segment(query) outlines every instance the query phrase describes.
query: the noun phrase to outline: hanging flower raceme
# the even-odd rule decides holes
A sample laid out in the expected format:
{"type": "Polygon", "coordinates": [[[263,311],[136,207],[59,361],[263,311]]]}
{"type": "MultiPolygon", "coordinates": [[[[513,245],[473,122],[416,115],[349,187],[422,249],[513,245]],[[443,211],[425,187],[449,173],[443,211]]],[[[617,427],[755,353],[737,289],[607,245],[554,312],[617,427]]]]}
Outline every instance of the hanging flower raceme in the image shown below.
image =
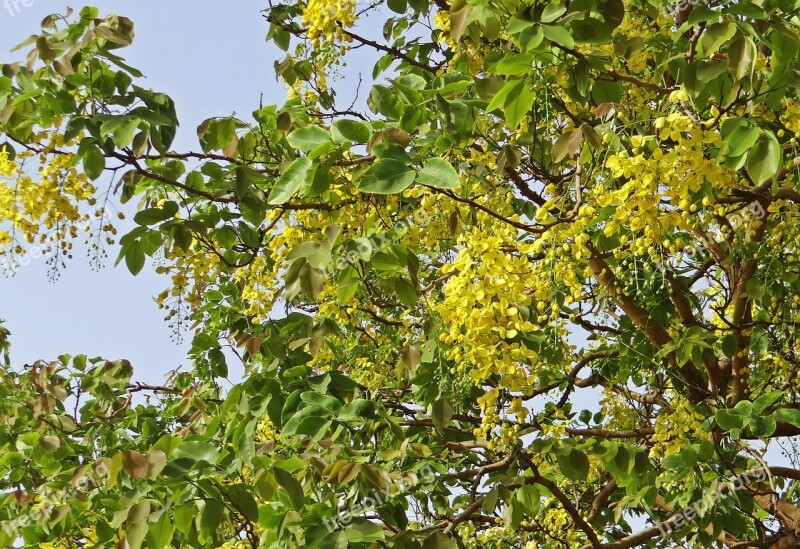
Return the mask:
{"type": "MultiPolygon", "coordinates": [[[[61,264],[63,256],[69,256],[72,244],[82,228],[89,230],[87,226],[90,218],[84,207],[96,204],[96,189],[84,173],[79,172],[75,164],[74,155],[65,153],[47,157],[43,156],[36,157],[32,152],[22,152],[12,159],[6,149],[0,152],[0,255],[11,254],[10,271],[16,271],[17,260],[16,256],[25,254],[28,246],[38,246],[38,254],[55,250],[57,255],[51,257],[51,269],[61,264]],[[38,166],[34,164],[38,160],[38,166]]],[[[64,146],[60,135],[54,133],[48,146],[64,146]]],[[[112,232],[113,228],[105,225],[99,229],[103,232],[112,232]]]]}
{"type": "Polygon", "coordinates": [[[356,8],[357,0],[309,0],[303,9],[302,22],[307,29],[306,34],[312,45],[314,56],[319,68],[327,67],[336,63],[347,48],[352,39],[346,29],[351,27],[355,24],[357,17],[356,8]]]}

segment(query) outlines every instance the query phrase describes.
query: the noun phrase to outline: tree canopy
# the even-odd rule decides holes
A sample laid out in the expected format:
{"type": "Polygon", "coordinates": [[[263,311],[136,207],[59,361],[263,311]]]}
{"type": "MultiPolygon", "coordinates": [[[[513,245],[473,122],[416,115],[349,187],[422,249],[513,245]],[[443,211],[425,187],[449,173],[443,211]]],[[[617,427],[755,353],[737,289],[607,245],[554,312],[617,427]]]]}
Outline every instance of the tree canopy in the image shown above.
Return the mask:
{"type": "Polygon", "coordinates": [[[274,66],[288,93],[284,105],[255,105],[251,117],[215,117],[198,126],[196,149],[174,150],[178,119],[172,98],[144,86],[141,73],[121,57],[134,38],[134,22],[90,8],[44,19],[40,33],[21,44],[28,56],[0,67],[0,247],[11,270],[30,253],[46,257],[53,274],[83,245],[96,266],[108,255],[136,275],[149,263],[167,278],[157,301],[177,337],[188,334],[192,366],[156,386],[140,383],[129,361],[66,355],[28,365],[8,364],[10,334],[0,330],[0,349],[6,359],[0,391],[0,545],[39,547],[467,548],[800,547],[800,477],[791,437],[800,434],[800,223],[800,106],[798,60],[800,29],[798,0],[669,4],[660,0],[310,0],[272,4],[262,13],[268,39],[286,53],[274,66]],[[351,105],[353,85],[340,77],[354,49],[371,52],[376,61],[351,105]],[[139,209],[131,222],[114,219],[112,205],[133,201],[139,209]],[[244,365],[245,375],[231,386],[222,383],[233,360],[244,365]]]}

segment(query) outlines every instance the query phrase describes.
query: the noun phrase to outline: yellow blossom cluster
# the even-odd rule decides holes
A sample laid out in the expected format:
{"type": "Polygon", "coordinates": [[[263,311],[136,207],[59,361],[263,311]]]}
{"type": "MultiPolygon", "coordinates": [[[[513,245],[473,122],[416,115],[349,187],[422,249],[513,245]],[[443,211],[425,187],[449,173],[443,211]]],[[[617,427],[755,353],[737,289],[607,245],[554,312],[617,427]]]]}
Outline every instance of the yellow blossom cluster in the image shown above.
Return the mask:
{"type": "Polygon", "coordinates": [[[494,543],[494,547],[498,548],[502,547],[502,539],[512,533],[511,529],[505,526],[497,526],[488,528],[485,530],[476,534],[474,539],[476,543],[475,547],[485,547],[489,544],[494,543]]]}
{"type": "Polygon", "coordinates": [[[624,430],[632,428],[635,420],[636,414],[634,407],[620,395],[616,392],[609,389],[604,389],[601,400],[601,410],[607,419],[606,428],[617,430],[624,430]]]}
{"type": "MultiPolygon", "coordinates": [[[[8,153],[5,151],[0,151],[0,177],[4,180],[14,176],[18,168],[16,164],[8,159],[8,153]]],[[[9,186],[4,184],[3,186],[0,186],[0,212],[4,212],[3,218],[12,212],[12,205],[15,201],[12,193],[9,192],[9,186]]],[[[0,229],[0,249],[6,248],[12,241],[12,235],[6,230],[0,229]]]]}
{"type": "Polygon", "coordinates": [[[303,9],[303,23],[307,28],[307,37],[316,43],[323,41],[332,42],[337,40],[350,42],[349,36],[343,32],[342,27],[351,27],[355,23],[357,0],[309,0],[303,9]]]}
{"type": "Polygon", "coordinates": [[[492,431],[500,421],[500,415],[497,410],[497,401],[500,393],[499,389],[495,387],[486,391],[485,393],[477,398],[477,402],[482,412],[481,417],[482,421],[481,425],[474,430],[475,435],[482,438],[487,439],[491,438],[492,431]]]}
{"type": "MultiPolygon", "coordinates": [[[[311,42],[315,63],[320,70],[319,75],[324,78],[325,68],[338,62],[346,50],[346,45],[353,40],[345,30],[355,24],[357,17],[356,11],[357,5],[357,0],[308,0],[303,7],[302,22],[306,29],[306,35],[311,42]]],[[[321,81],[320,85],[324,88],[325,84],[321,81]]]]}
{"type": "Polygon", "coordinates": [[[657,415],[654,428],[654,433],[651,439],[653,446],[650,451],[651,457],[657,458],[671,455],[678,452],[693,440],[704,438],[705,434],[702,428],[702,423],[705,417],[695,409],[686,397],[675,392],[670,398],[670,409],[664,409],[657,415]]]}
{"type": "MultiPolygon", "coordinates": [[[[23,254],[27,245],[36,245],[47,251],[54,249],[67,256],[81,228],[90,218],[83,207],[95,204],[95,188],[85,175],[76,169],[74,154],[38,155],[24,151],[11,160],[6,149],[0,152],[0,255],[7,253],[23,254]]],[[[48,147],[59,147],[65,144],[59,133],[52,133],[48,147]]]]}
{"type": "Polygon", "coordinates": [[[455,362],[457,371],[468,374],[473,381],[480,382],[495,374],[503,376],[503,385],[514,391],[521,391],[531,387],[532,382],[530,367],[539,355],[521,341],[519,336],[533,331],[536,327],[532,321],[547,311],[552,288],[547,276],[536,276],[538,268],[526,255],[532,252],[532,245],[519,241],[516,231],[507,225],[498,223],[492,230],[476,229],[463,234],[458,239],[460,250],[455,260],[442,268],[444,275],[451,275],[444,288],[444,298],[437,309],[446,328],[439,338],[449,346],[448,357],[455,362]]]}
{"type": "Polygon", "coordinates": [[[276,442],[280,440],[281,436],[267,415],[259,420],[254,434],[256,442],[263,443],[270,442],[276,442]]]}
{"type": "MultiPolygon", "coordinates": [[[[334,345],[325,345],[315,354],[311,364],[323,372],[338,369],[344,371],[357,382],[372,390],[377,390],[391,386],[404,378],[401,374],[401,367],[398,363],[393,342],[395,338],[403,340],[403,335],[393,334],[379,326],[365,325],[361,331],[352,331],[340,336],[330,334],[325,338],[336,338],[337,355],[332,350],[334,345]],[[367,342],[380,350],[365,356],[364,351],[367,342]]],[[[323,300],[318,311],[318,316],[322,318],[338,319],[343,326],[365,316],[354,307],[339,305],[333,297],[327,300],[323,294],[323,300]]]]}
{"type": "Polygon", "coordinates": [[[456,48],[457,44],[452,39],[450,35],[450,12],[445,10],[438,10],[433,18],[434,26],[442,31],[439,38],[440,43],[447,46],[451,50],[456,48]]]}
{"type": "Polygon", "coordinates": [[[540,424],[542,435],[557,439],[562,439],[567,437],[567,428],[570,422],[566,418],[563,410],[559,408],[555,408],[542,423],[540,424]]]}
{"type": "Polygon", "coordinates": [[[252,545],[249,540],[233,539],[234,540],[229,540],[224,543],[219,547],[227,549],[249,549],[252,545]]]}
{"type": "MultiPolygon", "coordinates": [[[[465,40],[458,42],[454,40],[451,34],[451,12],[444,10],[439,10],[434,16],[433,22],[435,27],[441,31],[438,36],[437,41],[451,52],[456,52],[449,64],[449,67],[454,68],[458,67],[463,63],[470,74],[477,75],[481,71],[487,50],[479,44],[471,41],[465,40]]],[[[439,72],[445,72],[448,68],[442,67],[439,72]]]]}
{"type": "Polygon", "coordinates": [[[244,314],[252,318],[255,323],[262,323],[270,313],[275,303],[276,290],[274,286],[276,278],[273,270],[268,266],[266,257],[259,255],[248,266],[237,270],[234,275],[234,280],[241,286],[241,298],[245,305],[244,314]]]}
{"type": "Polygon", "coordinates": [[[800,138],[800,100],[793,98],[789,98],[784,101],[784,108],[780,118],[780,120],[789,131],[793,132],[796,138],[800,138]]]}
{"type": "Polygon", "coordinates": [[[796,365],[789,361],[779,354],[768,352],[758,360],[757,367],[754,369],[751,380],[751,384],[755,386],[767,388],[776,388],[784,386],[784,384],[790,385],[793,391],[800,391],[800,376],[798,376],[796,365]]]}
{"type": "Polygon", "coordinates": [[[76,537],[68,539],[60,539],[47,542],[43,542],[36,545],[41,549],[70,549],[77,546],[95,545],[98,540],[94,527],[87,527],[83,529],[83,538],[76,537]]]}
{"type": "Polygon", "coordinates": [[[717,190],[737,188],[741,185],[735,173],[707,154],[708,147],[721,147],[721,138],[718,131],[705,130],[684,115],[673,113],[668,116],[656,119],[654,125],[658,132],[657,136],[631,137],[631,152],[623,151],[607,156],[606,165],[614,179],[606,184],[601,182],[592,189],[589,196],[590,201],[599,208],[613,207],[602,231],[606,237],[618,237],[623,247],[614,252],[618,258],[627,254],[626,248],[636,256],[654,255],[656,249],[662,246],[675,255],[687,243],[675,238],[676,231],[690,232],[703,221],[713,220],[713,213],[724,214],[725,210],[720,207],[715,208],[710,196],[695,200],[691,198],[705,188],[717,190]],[[702,215],[705,207],[711,207],[707,216],[702,215]],[[663,205],[661,200],[668,200],[669,208],[663,205]]]}
{"type": "Polygon", "coordinates": [[[569,514],[565,509],[559,507],[549,509],[543,513],[539,523],[548,536],[554,539],[563,540],[567,545],[572,547],[580,545],[581,535],[576,529],[572,527],[572,519],[569,514]]]}
{"type": "Polygon", "coordinates": [[[184,321],[183,316],[189,312],[183,310],[184,305],[193,310],[205,303],[202,296],[211,283],[217,276],[220,270],[220,261],[217,255],[210,253],[196,244],[191,250],[184,251],[175,257],[168,258],[170,263],[156,267],[156,272],[160,274],[167,274],[171,277],[172,286],[159,294],[156,298],[156,302],[159,307],[168,311],[166,319],[178,325],[184,321]]]}

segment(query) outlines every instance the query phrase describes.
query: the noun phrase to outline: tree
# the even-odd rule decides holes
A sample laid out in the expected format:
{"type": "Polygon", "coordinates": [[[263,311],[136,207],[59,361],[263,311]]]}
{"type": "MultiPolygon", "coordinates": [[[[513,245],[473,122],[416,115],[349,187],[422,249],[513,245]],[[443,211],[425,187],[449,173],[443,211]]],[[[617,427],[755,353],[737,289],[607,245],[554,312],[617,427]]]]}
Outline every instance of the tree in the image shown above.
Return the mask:
{"type": "Polygon", "coordinates": [[[96,261],[111,250],[135,275],[151,260],[172,282],[158,300],[178,335],[190,328],[192,370],[174,373],[161,387],[137,383],[130,362],[73,356],[5,370],[0,392],[0,467],[2,544],[22,538],[31,547],[479,547],[796,547],[800,542],[799,472],[774,450],[800,432],[800,390],[797,349],[800,344],[799,174],[798,1],[668,3],[657,0],[380,0],[362,9],[354,0],[311,0],[271,5],[264,13],[269,39],[287,53],[274,67],[290,91],[284,106],[260,106],[250,118],[218,117],[198,127],[199,150],[172,150],[178,122],[171,98],[138,85],[141,74],[118,55],[133,40],[133,22],[92,9],[45,19],[41,33],[26,40],[27,62],[3,64],[0,80],[0,242],[11,261],[35,247],[59,270],[84,224],[96,261]],[[335,94],[337,69],[354,47],[377,55],[367,100],[345,105],[335,94]],[[105,203],[140,201],[134,228],[117,240],[105,203]],[[231,360],[242,361],[247,374],[229,390],[219,385],[231,360]],[[357,22],[366,16],[381,35],[364,34],[357,22]]]}

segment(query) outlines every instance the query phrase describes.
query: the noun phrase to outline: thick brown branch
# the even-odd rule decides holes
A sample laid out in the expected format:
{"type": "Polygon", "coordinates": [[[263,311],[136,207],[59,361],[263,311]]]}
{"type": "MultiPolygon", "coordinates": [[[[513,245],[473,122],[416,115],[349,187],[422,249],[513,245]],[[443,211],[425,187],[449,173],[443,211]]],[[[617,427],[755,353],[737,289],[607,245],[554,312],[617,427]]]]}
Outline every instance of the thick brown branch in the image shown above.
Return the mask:
{"type": "Polygon", "coordinates": [[[647,436],[652,435],[655,430],[651,427],[645,427],[629,430],[617,431],[593,428],[581,429],[569,427],[565,429],[566,433],[572,436],[591,437],[595,437],[611,439],[638,439],[647,436]]]}
{"type": "Polygon", "coordinates": [[[582,530],[586,535],[590,542],[587,547],[594,548],[603,547],[594,530],[584,519],[577,508],[553,481],[541,475],[538,469],[530,460],[526,460],[534,473],[534,482],[548,489],[559,502],[572,519],[576,526],[582,530]]]}
{"type": "MultiPolygon", "coordinates": [[[[758,260],[752,256],[741,262],[735,270],[737,276],[734,283],[732,301],[733,310],[732,321],[735,330],[733,334],[737,344],[737,351],[731,361],[732,397],[734,404],[749,397],[749,372],[750,364],[749,351],[751,336],[751,331],[743,326],[752,322],[752,301],[747,291],[749,283],[756,274],[758,266],[758,260]]],[[[748,244],[760,241],[764,237],[766,225],[765,220],[753,218],[748,225],[745,240],[748,244]]],[[[759,202],[765,213],[769,204],[759,202]]]]}
{"type": "MultiPolygon", "coordinates": [[[[609,266],[596,249],[591,249],[592,255],[588,261],[588,265],[595,277],[606,290],[608,294],[628,316],[636,327],[644,333],[656,348],[661,349],[673,340],[665,329],[655,322],[646,311],[637,304],[618,287],[616,280],[609,266]]],[[[677,367],[682,380],[686,384],[690,398],[695,402],[702,401],[708,394],[702,375],[691,363],[687,363],[682,366],[677,367]]],[[[673,366],[678,366],[672,353],[667,358],[673,366]]]]}
{"type": "Polygon", "coordinates": [[[564,393],[560,399],[557,405],[560,408],[566,404],[572,391],[575,389],[575,381],[580,371],[588,364],[596,360],[609,357],[618,356],[619,352],[617,349],[610,349],[592,352],[580,359],[574,366],[567,377],[567,387],[564,393]]]}

